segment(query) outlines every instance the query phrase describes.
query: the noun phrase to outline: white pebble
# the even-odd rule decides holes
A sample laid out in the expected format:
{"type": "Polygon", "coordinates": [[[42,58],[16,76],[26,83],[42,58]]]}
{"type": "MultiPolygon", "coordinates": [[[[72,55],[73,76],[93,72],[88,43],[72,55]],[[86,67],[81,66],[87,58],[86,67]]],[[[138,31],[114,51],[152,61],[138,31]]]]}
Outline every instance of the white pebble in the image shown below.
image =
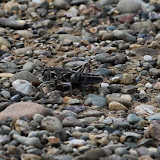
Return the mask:
{"type": "Polygon", "coordinates": [[[152,88],[152,84],[148,82],[148,83],[145,84],[145,87],[151,89],[152,88]]]}
{"type": "Polygon", "coordinates": [[[101,83],[101,87],[104,88],[106,88],[110,85],[107,83],[101,83]]]}
{"type": "Polygon", "coordinates": [[[141,89],[140,94],[146,94],[146,93],[143,89],[142,91],[141,89]]]}
{"type": "Polygon", "coordinates": [[[146,61],[152,61],[152,56],[148,55],[146,55],[142,58],[146,61]]]}

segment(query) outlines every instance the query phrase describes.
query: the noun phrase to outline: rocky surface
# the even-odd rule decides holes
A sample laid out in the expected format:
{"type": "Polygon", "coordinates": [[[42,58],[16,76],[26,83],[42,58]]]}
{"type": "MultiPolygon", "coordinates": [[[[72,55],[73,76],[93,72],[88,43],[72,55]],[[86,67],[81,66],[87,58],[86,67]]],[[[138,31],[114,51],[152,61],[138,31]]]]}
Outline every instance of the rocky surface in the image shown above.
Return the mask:
{"type": "Polygon", "coordinates": [[[0,5],[0,92],[0,159],[5,160],[119,160],[159,160],[160,154],[160,65],[160,4],[159,0],[27,0],[1,0],[0,5]],[[45,72],[46,67],[56,67],[73,69],[75,74],[71,75],[65,70],[63,75],[45,72]],[[101,83],[88,77],[90,71],[95,76],[100,76],[104,79],[101,83]],[[82,71],[84,77],[78,80],[78,84],[73,84],[73,82],[77,82],[78,76],[82,76],[82,71]],[[94,81],[95,83],[87,84],[94,81]]]}

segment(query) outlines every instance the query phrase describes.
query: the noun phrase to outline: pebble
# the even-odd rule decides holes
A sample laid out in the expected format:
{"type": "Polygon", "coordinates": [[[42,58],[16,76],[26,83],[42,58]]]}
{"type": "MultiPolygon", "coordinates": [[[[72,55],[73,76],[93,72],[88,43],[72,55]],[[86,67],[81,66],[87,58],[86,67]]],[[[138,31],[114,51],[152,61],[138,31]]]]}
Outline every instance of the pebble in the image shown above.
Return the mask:
{"type": "Polygon", "coordinates": [[[61,104],[63,102],[63,98],[62,97],[58,91],[53,91],[49,93],[48,92],[49,101],[50,103],[55,104],[61,104]]]}
{"type": "Polygon", "coordinates": [[[28,62],[24,64],[22,69],[25,71],[27,71],[32,72],[34,68],[34,63],[30,62],[28,62]]]}
{"type": "Polygon", "coordinates": [[[133,13],[139,11],[141,9],[141,5],[139,1],[133,0],[134,1],[130,0],[121,0],[117,5],[117,10],[122,13],[129,13],[127,12],[133,13]]]}
{"type": "Polygon", "coordinates": [[[40,148],[42,144],[41,143],[39,139],[35,137],[27,137],[21,136],[17,134],[13,134],[13,139],[17,141],[22,144],[29,146],[34,146],[39,148],[39,146],[40,148]]]}
{"type": "Polygon", "coordinates": [[[12,82],[18,79],[25,80],[29,82],[39,82],[39,81],[36,77],[36,76],[31,73],[27,71],[22,71],[20,72],[19,72],[13,75],[10,79],[11,83],[12,82]]]}
{"type": "Polygon", "coordinates": [[[25,117],[25,116],[29,118],[32,118],[36,113],[43,114],[41,115],[45,114],[46,110],[45,109],[42,105],[36,103],[30,102],[19,102],[17,103],[16,103],[9,105],[6,109],[1,112],[0,113],[0,121],[4,120],[8,117],[9,117],[13,120],[15,121],[16,120],[23,116],[25,117]]]}
{"type": "Polygon", "coordinates": [[[139,117],[135,114],[129,114],[127,117],[127,122],[131,123],[132,124],[138,123],[141,119],[140,117],[139,117]]]}
{"type": "Polygon", "coordinates": [[[62,123],[63,126],[66,127],[70,127],[81,126],[81,124],[80,120],[79,120],[75,117],[74,116],[70,116],[65,118],[64,119],[62,123]]]}
{"type": "Polygon", "coordinates": [[[156,110],[156,108],[152,105],[143,104],[136,106],[135,109],[134,109],[137,114],[143,114],[141,115],[149,114],[153,114],[156,110]]]}
{"type": "Polygon", "coordinates": [[[106,99],[104,97],[92,94],[89,94],[85,100],[84,104],[89,104],[90,102],[93,106],[94,105],[102,107],[105,107],[107,103],[106,99]]]}
{"type": "Polygon", "coordinates": [[[101,148],[96,148],[98,149],[93,149],[84,153],[84,157],[85,155],[86,159],[91,160],[96,160],[100,158],[101,157],[105,157],[105,153],[103,149],[101,148]]]}
{"type": "Polygon", "coordinates": [[[24,160],[31,159],[80,160],[84,159],[115,160],[130,159],[134,160],[143,159],[159,159],[160,155],[159,142],[159,92],[160,88],[159,81],[160,74],[159,41],[160,39],[159,0],[96,0],[92,1],[88,0],[46,0],[32,0],[28,1],[20,0],[13,0],[9,1],[3,0],[0,12],[0,84],[0,155],[1,159],[20,159],[24,160]],[[70,83],[70,79],[75,79],[70,86],[66,85],[70,83]],[[47,67],[52,71],[45,72],[47,67]]]}
{"type": "Polygon", "coordinates": [[[29,95],[33,92],[32,85],[32,84],[25,80],[22,80],[18,79],[12,82],[12,84],[13,88],[18,91],[24,94],[29,95]]]}
{"type": "Polygon", "coordinates": [[[109,106],[109,110],[116,110],[114,111],[122,110],[126,110],[124,111],[128,110],[124,105],[118,102],[113,101],[111,102],[110,102],[108,106],[109,106]]]}
{"type": "Polygon", "coordinates": [[[50,132],[54,132],[62,130],[63,127],[61,122],[60,121],[60,120],[55,117],[49,116],[46,117],[42,120],[41,125],[44,129],[50,132]]]}

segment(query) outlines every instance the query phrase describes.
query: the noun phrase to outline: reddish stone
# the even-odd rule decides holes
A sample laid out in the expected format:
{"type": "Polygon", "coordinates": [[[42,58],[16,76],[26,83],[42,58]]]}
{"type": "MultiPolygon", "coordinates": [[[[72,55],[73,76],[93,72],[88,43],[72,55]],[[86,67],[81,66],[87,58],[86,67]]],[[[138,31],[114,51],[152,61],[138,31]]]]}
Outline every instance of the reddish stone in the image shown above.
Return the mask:
{"type": "Polygon", "coordinates": [[[132,18],[134,18],[133,14],[129,14],[125,15],[123,17],[119,18],[119,21],[122,23],[126,23],[124,22],[131,23],[132,23],[134,19],[132,18]]]}

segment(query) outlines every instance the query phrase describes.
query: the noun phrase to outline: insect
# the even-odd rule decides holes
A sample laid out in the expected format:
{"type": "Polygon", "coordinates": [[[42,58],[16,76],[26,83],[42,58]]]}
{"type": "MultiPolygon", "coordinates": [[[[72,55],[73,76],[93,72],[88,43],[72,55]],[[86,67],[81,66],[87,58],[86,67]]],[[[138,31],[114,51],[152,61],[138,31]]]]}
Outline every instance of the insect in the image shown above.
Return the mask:
{"type": "Polygon", "coordinates": [[[99,83],[103,81],[103,78],[101,76],[90,73],[89,74],[90,70],[89,63],[85,63],[84,65],[77,68],[75,70],[63,68],[57,67],[46,67],[43,74],[43,79],[44,81],[39,87],[43,86],[45,84],[50,83],[59,84],[57,83],[68,85],[71,87],[72,90],[72,85],[77,84],[79,84],[79,86],[84,86],[86,84],[92,84],[99,83]],[[86,68],[86,72],[84,72],[85,70],[86,68]]]}

